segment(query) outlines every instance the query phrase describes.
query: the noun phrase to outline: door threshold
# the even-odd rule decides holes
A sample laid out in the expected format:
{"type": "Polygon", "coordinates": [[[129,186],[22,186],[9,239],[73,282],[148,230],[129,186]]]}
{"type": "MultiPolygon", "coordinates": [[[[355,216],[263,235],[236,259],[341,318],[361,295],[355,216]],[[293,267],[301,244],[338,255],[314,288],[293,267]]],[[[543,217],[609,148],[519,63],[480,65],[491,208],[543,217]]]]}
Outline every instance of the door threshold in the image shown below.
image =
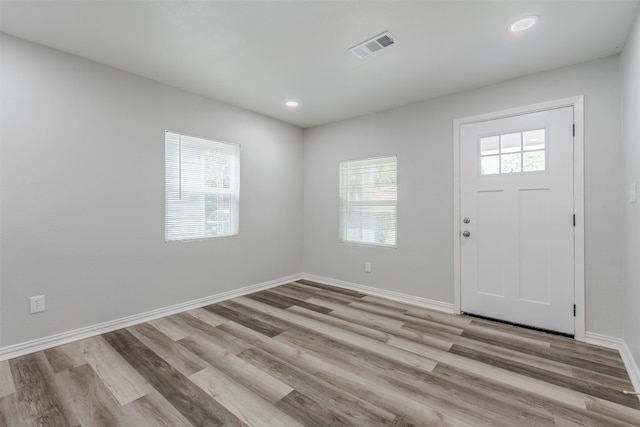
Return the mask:
{"type": "Polygon", "coordinates": [[[479,315],[467,312],[461,312],[461,314],[476,318],[495,322],[505,324],[512,326],[536,331],[550,334],[558,336],[569,337],[567,338],[575,339],[575,335],[551,330],[518,323],[508,321],[504,320],[481,315],[479,315]]]}

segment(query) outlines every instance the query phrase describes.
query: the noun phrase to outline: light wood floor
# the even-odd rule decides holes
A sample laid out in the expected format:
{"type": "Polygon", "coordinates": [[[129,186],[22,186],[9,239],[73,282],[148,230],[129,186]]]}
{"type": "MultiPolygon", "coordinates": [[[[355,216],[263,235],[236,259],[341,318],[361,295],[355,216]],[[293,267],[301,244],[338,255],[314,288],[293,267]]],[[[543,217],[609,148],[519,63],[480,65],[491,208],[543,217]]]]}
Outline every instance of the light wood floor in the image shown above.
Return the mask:
{"type": "Polygon", "coordinates": [[[640,401],[620,391],[632,388],[618,353],[565,338],[463,316],[453,316],[332,287],[301,281],[43,351],[0,363],[0,426],[89,426],[110,425],[133,426],[352,426],[554,426],[640,426],[640,401]]]}

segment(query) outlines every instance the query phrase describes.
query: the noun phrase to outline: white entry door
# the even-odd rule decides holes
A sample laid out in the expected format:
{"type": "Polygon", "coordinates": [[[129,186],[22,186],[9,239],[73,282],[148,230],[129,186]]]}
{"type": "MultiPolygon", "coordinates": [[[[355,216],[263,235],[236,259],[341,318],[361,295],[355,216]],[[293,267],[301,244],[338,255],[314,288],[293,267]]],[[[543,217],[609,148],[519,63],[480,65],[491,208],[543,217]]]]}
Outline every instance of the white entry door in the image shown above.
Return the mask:
{"type": "Polygon", "coordinates": [[[573,106],[551,110],[462,125],[460,129],[461,287],[461,311],[574,335],[574,220],[573,167],[573,106]]]}

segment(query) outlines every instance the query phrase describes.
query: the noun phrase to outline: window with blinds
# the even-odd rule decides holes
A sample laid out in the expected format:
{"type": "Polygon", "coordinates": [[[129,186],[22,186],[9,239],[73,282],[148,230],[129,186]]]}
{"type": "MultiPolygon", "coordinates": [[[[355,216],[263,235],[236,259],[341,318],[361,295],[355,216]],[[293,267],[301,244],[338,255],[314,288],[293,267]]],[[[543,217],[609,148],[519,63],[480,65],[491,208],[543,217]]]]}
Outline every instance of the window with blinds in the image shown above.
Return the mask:
{"type": "Polygon", "coordinates": [[[165,240],[168,242],[238,235],[239,223],[239,205],[240,145],[215,141],[165,131],[165,184],[166,188],[165,219],[165,240]]]}
{"type": "Polygon", "coordinates": [[[340,242],[396,247],[397,235],[397,156],[374,158],[351,161],[340,162],[340,242]]]}

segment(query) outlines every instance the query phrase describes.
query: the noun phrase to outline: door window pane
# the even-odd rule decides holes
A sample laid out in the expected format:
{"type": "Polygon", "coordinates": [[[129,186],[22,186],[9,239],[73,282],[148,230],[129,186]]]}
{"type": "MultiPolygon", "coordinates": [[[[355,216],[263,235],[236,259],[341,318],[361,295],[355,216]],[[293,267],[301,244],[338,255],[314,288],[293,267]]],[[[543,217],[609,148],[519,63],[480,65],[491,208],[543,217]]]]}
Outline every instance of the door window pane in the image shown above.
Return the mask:
{"type": "Polygon", "coordinates": [[[533,151],[529,152],[523,152],[523,171],[528,172],[537,171],[541,171],[545,170],[545,151],[533,151]]]}
{"type": "Polygon", "coordinates": [[[545,150],[545,129],[523,132],[523,151],[541,150],[545,150]]]}
{"type": "Polygon", "coordinates": [[[481,156],[499,154],[499,136],[492,136],[494,137],[481,138],[480,142],[481,146],[481,156]]]}
{"type": "Polygon", "coordinates": [[[487,156],[481,158],[481,175],[497,174],[501,173],[500,172],[500,157],[496,155],[497,156],[487,156]]]}
{"type": "Polygon", "coordinates": [[[521,153],[513,153],[511,154],[503,154],[501,157],[501,173],[514,173],[522,171],[521,164],[521,153]]]}
{"type": "Polygon", "coordinates": [[[510,134],[500,135],[501,147],[501,152],[506,153],[521,152],[521,133],[512,133],[510,134]]]}

